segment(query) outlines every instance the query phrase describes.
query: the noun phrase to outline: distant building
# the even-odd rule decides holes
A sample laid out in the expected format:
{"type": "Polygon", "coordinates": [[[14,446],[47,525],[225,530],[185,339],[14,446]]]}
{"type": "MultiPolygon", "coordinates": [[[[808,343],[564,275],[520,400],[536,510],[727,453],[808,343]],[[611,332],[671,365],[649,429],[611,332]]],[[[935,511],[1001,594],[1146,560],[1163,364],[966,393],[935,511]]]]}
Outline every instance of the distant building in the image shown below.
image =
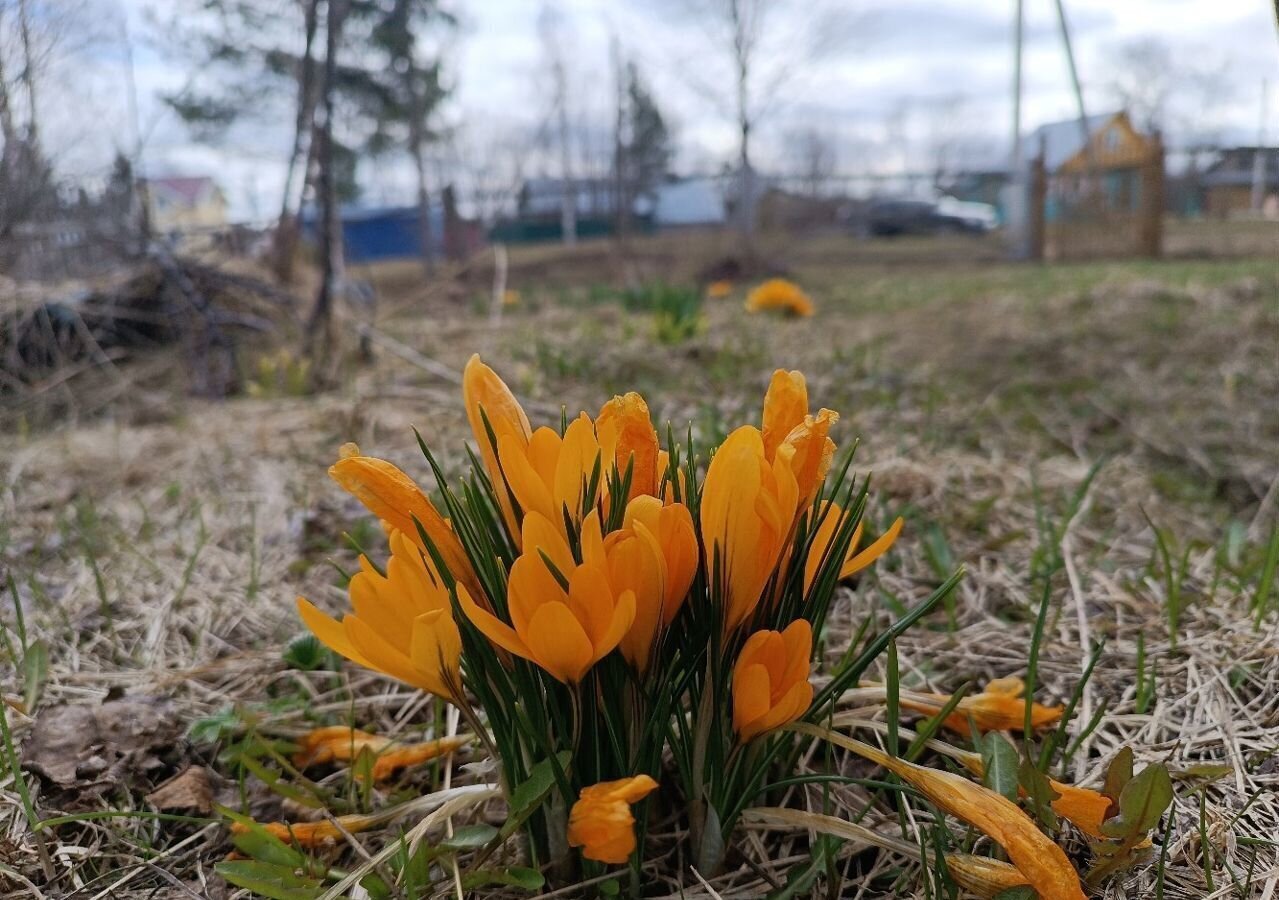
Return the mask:
{"type": "Polygon", "coordinates": [[[1212,216],[1224,217],[1252,211],[1254,184],[1260,176],[1262,212],[1269,210],[1271,217],[1279,213],[1279,147],[1244,147],[1227,148],[1199,175],[1198,182],[1202,196],[1202,208],[1205,213],[1212,216]]]}
{"type": "Polygon", "coordinates": [[[217,230],[227,226],[227,202],[225,196],[213,179],[207,176],[146,178],[140,184],[147,199],[150,221],[153,232],[164,235],[171,234],[186,235],[217,230]]]}
{"type": "Polygon", "coordinates": [[[727,209],[721,178],[697,177],[663,183],[656,189],[652,212],[653,223],[657,228],[723,225],[727,218],[727,209]]]}
{"type": "MultiPolygon", "coordinates": [[[[347,264],[355,265],[394,259],[420,258],[422,251],[422,232],[419,206],[378,206],[344,205],[340,210],[344,255],[347,264]]],[[[435,203],[430,206],[428,218],[429,248],[432,259],[465,256],[481,247],[484,241],[482,231],[476,223],[447,215],[445,204],[435,203]]],[[[318,231],[318,216],[316,210],[308,208],[301,217],[303,233],[312,241],[318,231]]]]}
{"type": "Polygon", "coordinates": [[[1049,182],[1044,216],[1048,222],[1058,220],[1087,197],[1095,212],[1098,208],[1108,212],[1135,213],[1141,205],[1141,172],[1159,146],[1156,138],[1138,132],[1124,111],[1088,117],[1083,126],[1078,118],[1041,126],[1030,137],[1025,150],[1029,158],[1041,160],[1049,182]]]}

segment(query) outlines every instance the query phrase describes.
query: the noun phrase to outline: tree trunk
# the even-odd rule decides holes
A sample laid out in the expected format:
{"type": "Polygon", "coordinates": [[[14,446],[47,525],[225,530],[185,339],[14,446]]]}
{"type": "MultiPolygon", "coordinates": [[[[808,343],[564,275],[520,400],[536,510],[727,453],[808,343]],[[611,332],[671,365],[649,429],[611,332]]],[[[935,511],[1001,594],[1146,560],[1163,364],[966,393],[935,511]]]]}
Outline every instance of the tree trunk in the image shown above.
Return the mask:
{"type": "Polygon", "coordinates": [[[33,156],[38,155],[39,139],[37,94],[35,83],[35,65],[33,58],[30,29],[30,19],[27,0],[20,0],[19,7],[20,33],[24,63],[21,78],[27,97],[29,114],[26,137],[29,149],[33,156]]]}
{"type": "Polygon", "coordinates": [[[429,182],[425,154],[426,150],[425,117],[422,100],[417,91],[410,84],[411,116],[409,133],[410,153],[414,165],[417,183],[417,198],[419,225],[420,252],[424,275],[430,278],[434,273],[434,261],[430,213],[429,182]]]}
{"type": "Polygon", "coordinates": [[[289,283],[292,279],[294,258],[298,232],[298,216],[306,190],[311,158],[311,139],[316,107],[314,42],[318,28],[319,0],[306,0],[304,17],[305,41],[303,57],[301,63],[294,137],[287,167],[280,212],[272,246],[273,268],[280,282],[289,283]],[[297,179],[297,168],[304,159],[301,188],[297,194],[297,203],[294,207],[294,184],[297,179]]]}
{"type": "Polygon", "coordinates": [[[334,353],[333,313],[334,299],[342,277],[342,246],[333,158],[334,101],[339,37],[345,10],[345,0],[327,0],[324,69],[321,92],[323,116],[319,138],[318,190],[321,216],[320,239],[321,281],[306,330],[306,354],[313,363],[314,378],[324,379],[334,353]]]}

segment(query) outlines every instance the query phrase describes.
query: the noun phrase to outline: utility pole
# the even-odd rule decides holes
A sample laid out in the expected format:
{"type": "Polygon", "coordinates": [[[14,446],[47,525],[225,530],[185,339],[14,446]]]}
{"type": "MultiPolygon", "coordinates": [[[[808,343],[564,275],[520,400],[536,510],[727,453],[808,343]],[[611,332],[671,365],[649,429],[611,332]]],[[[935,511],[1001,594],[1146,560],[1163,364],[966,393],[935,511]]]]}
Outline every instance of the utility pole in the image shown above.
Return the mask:
{"type": "Polygon", "coordinates": [[[1268,105],[1268,79],[1263,79],[1262,83],[1260,112],[1257,147],[1254,155],[1250,204],[1251,211],[1258,214],[1262,211],[1264,202],[1266,181],[1266,148],[1268,105]]]}
{"type": "Polygon", "coordinates": [[[1024,20],[1024,0],[1015,0],[1013,43],[1014,47],[1012,101],[1012,146],[1010,162],[1010,179],[1004,193],[1004,206],[1007,219],[1006,223],[1010,254],[1015,259],[1026,259],[1029,253],[1027,211],[1027,189],[1022,139],[1022,101],[1024,20]]]}

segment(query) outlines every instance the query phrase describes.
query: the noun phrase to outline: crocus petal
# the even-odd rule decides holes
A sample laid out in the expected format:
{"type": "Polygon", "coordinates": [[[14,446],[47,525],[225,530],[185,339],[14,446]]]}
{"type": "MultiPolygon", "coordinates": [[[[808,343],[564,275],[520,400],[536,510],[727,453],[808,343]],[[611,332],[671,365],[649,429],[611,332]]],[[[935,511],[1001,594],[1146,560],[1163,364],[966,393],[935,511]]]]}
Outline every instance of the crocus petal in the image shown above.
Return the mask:
{"type": "Polygon", "coordinates": [[[512,654],[534,662],[533,654],[513,628],[500,620],[491,613],[478,606],[464,589],[459,588],[458,593],[459,606],[473,625],[493,643],[512,654]]]}
{"type": "Polygon", "coordinates": [[[630,489],[627,500],[655,493],[660,475],[658,467],[658,436],[652,424],[648,406],[639,393],[631,392],[613,398],[602,407],[596,422],[596,429],[607,463],[615,465],[619,476],[624,477],[629,467],[631,472],[630,489]]]}
{"type": "Polygon", "coordinates": [[[530,658],[554,677],[565,683],[578,683],[593,663],[594,649],[582,626],[564,603],[552,601],[541,605],[534,614],[529,626],[527,639],[530,658]]]}
{"type": "Polygon", "coordinates": [[[518,538],[519,528],[498,462],[497,451],[488,433],[489,427],[497,439],[510,434],[526,443],[532,431],[524,411],[506,385],[491,368],[484,364],[477,353],[469,359],[463,374],[463,400],[468,420],[496,493],[510,532],[518,538]]]}
{"type": "Polygon", "coordinates": [[[365,668],[375,668],[351,643],[341,622],[322,612],[306,599],[298,597],[296,603],[299,614],[308,629],[329,649],[365,668]]]}
{"type": "Polygon", "coordinates": [[[778,447],[792,430],[803,421],[808,412],[808,398],[805,377],[798,371],[789,371],[778,369],[773,373],[764,400],[762,423],[763,442],[766,458],[771,461],[778,447]]]}
{"type": "Polygon", "coordinates": [[[841,579],[848,578],[870,565],[887,551],[896,540],[902,529],[904,522],[902,518],[898,517],[886,532],[864,550],[858,553],[844,564],[840,574],[841,579]]]}

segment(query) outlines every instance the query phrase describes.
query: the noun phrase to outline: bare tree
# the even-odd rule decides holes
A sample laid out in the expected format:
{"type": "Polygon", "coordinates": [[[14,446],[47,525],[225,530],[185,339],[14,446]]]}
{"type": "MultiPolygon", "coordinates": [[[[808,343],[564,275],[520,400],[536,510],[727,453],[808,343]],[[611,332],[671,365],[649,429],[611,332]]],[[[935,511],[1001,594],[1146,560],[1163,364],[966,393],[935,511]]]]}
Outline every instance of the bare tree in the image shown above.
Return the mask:
{"type": "Polygon", "coordinates": [[[791,133],[787,142],[792,160],[792,165],[804,193],[811,198],[821,197],[824,188],[836,172],[838,164],[837,142],[832,134],[817,127],[805,127],[791,133]]]}
{"type": "Polygon", "coordinates": [[[804,70],[803,64],[818,60],[844,41],[850,22],[845,12],[836,6],[827,9],[820,3],[800,3],[787,0],[683,0],[683,6],[702,26],[705,39],[699,49],[704,59],[708,43],[721,64],[709,80],[700,74],[708,68],[702,64],[687,67],[688,81],[733,121],[737,137],[737,177],[735,217],[748,254],[752,252],[759,189],[754,164],[754,143],[762,120],[775,111],[785,90],[791,87],[804,70]]]}
{"type": "Polygon", "coordinates": [[[1106,88],[1113,99],[1124,107],[1137,127],[1148,132],[1158,131],[1177,135],[1186,147],[1201,146],[1212,141],[1220,121],[1220,97],[1228,93],[1230,87],[1229,60],[1212,50],[1176,51],[1162,39],[1149,37],[1136,39],[1114,46],[1109,55],[1106,88]]]}
{"type": "Polygon", "coordinates": [[[568,78],[565,51],[564,19],[557,7],[548,2],[542,8],[538,21],[538,29],[550,81],[551,97],[551,112],[558,145],[560,174],[562,183],[561,212],[561,230],[564,243],[572,247],[577,241],[577,188],[573,175],[573,153],[568,91],[568,78]]]}

